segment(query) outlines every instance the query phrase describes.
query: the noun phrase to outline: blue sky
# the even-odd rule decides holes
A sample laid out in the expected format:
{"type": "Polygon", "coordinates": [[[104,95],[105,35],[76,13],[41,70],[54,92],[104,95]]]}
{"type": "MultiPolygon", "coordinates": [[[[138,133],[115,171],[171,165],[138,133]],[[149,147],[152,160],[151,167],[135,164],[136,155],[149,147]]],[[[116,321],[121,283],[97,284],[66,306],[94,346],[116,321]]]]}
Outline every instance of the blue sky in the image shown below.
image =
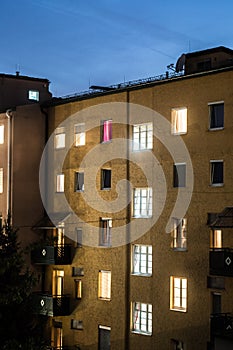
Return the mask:
{"type": "Polygon", "coordinates": [[[126,81],[153,76],[165,73],[167,65],[175,63],[180,54],[222,45],[233,48],[233,0],[225,0],[221,2],[214,0],[197,0],[193,2],[185,0],[174,1],[168,0],[39,0],[18,0],[8,1],[0,2],[0,37],[1,49],[0,72],[14,74],[19,65],[21,74],[37,77],[48,78],[51,82],[50,88],[55,96],[62,96],[89,89],[89,84],[102,85],[110,85],[126,81]]]}

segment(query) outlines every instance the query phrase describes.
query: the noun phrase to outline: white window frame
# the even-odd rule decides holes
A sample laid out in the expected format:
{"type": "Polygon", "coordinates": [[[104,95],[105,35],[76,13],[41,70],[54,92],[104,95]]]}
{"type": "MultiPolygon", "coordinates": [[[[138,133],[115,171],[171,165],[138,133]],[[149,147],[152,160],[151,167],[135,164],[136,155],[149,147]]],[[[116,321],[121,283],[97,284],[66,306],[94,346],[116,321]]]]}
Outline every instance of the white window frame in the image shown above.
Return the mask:
{"type": "Polygon", "coordinates": [[[86,141],[85,123],[74,124],[74,143],[76,147],[83,146],[85,145],[86,141]]]}
{"type": "Polygon", "coordinates": [[[111,271],[107,270],[100,270],[98,276],[98,298],[102,300],[110,301],[111,299],[111,271]]]}
{"type": "Polygon", "coordinates": [[[57,174],[56,177],[56,192],[59,193],[63,193],[64,191],[65,179],[65,175],[63,174],[57,174]]]}
{"type": "Polygon", "coordinates": [[[152,276],[152,245],[145,245],[136,244],[132,245],[132,273],[133,275],[142,276],[152,276]]]}
{"type": "Polygon", "coordinates": [[[151,122],[147,122],[149,123],[137,124],[133,125],[132,133],[133,139],[133,151],[140,151],[153,149],[153,123],[151,122]]]}
{"type": "Polygon", "coordinates": [[[151,336],[152,334],[152,304],[137,302],[132,302],[131,307],[131,316],[132,314],[131,321],[131,331],[134,333],[151,336]]]}
{"type": "Polygon", "coordinates": [[[101,171],[101,189],[104,190],[110,190],[111,188],[112,176],[112,172],[110,168],[102,168],[101,171]],[[106,171],[110,172],[110,186],[104,186],[105,184],[105,178],[104,180],[105,173],[106,171]]]}
{"type": "Polygon", "coordinates": [[[3,168],[0,168],[0,194],[2,194],[4,190],[4,175],[3,168]]]}
{"type": "Polygon", "coordinates": [[[179,135],[186,134],[187,132],[187,107],[181,107],[179,108],[172,108],[171,113],[171,133],[174,135],[179,135]]]}
{"type": "Polygon", "coordinates": [[[222,230],[218,229],[213,229],[211,230],[210,231],[210,248],[213,249],[221,249],[223,246],[223,239],[222,230]]]}
{"type": "Polygon", "coordinates": [[[99,242],[99,246],[106,247],[110,247],[111,245],[111,234],[112,222],[112,218],[100,218],[100,233],[99,242]],[[104,222],[106,222],[106,227],[104,227],[104,222]]]}
{"type": "Polygon", "coordinates": [[[187,312],[187,278],[174,276],[170,276],[170,310],[175,311],[183,312],[187,312]]]}
{"type": "Polygon", "coordinates": [[[40,94],[38,90],[29,90],[28,93],[28,99],[32,101],[39,101],[40,97],[40,94]]]}
{"type": "Polygon", "coordinates": [[[65,148],[65,137],[66,139],[65,128],[63,127],[59,127],[57,128],[56,129],[54,135],[54,148],[57,149],[61,149],[65,148]]]}
{"type": "Polygon", "coordinates": [[[213,187],[220,187],[224,185],[224,161],[222,160],[210,160],[210,185],[213,187]],[[213,174],[214,176],[213,165],[215,163],[222,163],[223,175],[222,182],[214,183],[213,182],[213,174]]]}
{"type": "Polygon", "coordinates": [[[153,198],[152,189],[153,188],[150,187],[146,188],[134,188],[133,193],[133,217],[136,218],[148,218],[152,217],[153,203],[153,198]]]}
{"type": "Polygon", "coordinates": [[[75,192],[84,192],[84,171],[80,170],[78,171],[76,171],[75,174],[75,192]],[[77,185],[78,185],[80,181],[79,177],[80,175],[78,174],[83,174],[83,181],[82,185],[80,189],[77,189],[77,185]]]}
{"type": "Polygon", "coordinates": [[[183,218],[181,219],[177,218],[173,218],[173,227],[172,236],[173,234],[172,241],[172,246],[173,250],[182,251],[186,251],[187,249],[187,218],[183,218]]]}
{"type": "Polygon", "coordinates": [[[0,125],[0,144],[4,144],[4,125],[0,125]]]}
{"type": "Polygon", "coordinates": [[[212,131],[219,130],[223,130],[224,128],[224,120],[225,108],[224,101],[218,101],[214,102],[208,103],[209,111],[209,130],[212,131]],[[211,120],[212,120],[211,116],[211,112],[212,106],[216,106],[214,105],[223,105],[223,126],[221,126],[211,127],[211,120]]]}

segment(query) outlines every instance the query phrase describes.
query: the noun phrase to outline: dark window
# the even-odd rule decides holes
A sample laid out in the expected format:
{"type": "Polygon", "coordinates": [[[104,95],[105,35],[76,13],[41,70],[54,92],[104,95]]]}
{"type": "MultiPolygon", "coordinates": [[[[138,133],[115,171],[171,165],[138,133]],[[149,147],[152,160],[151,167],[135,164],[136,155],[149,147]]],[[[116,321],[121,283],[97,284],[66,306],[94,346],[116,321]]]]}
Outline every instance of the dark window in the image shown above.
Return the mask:
{"type": "Polygon", "coordinates": [[[182,341],[174,339],[171,339],[170,345],[170,349],[173,350],[184,350],[184,343],[182,341]]]}
{"type": "Polygon", "coordinates": [[[82,228],[78,228],[76,229],[77,235],[77,247],[81,247],[82,246],[82,242],[83,236],[82,228]]]}
{"type": "Polygon", "coordinates": [[[100,234],[99,245],[102,246],[111,246],[111,233],[112,223],[112,219],[101,219],[100,222],[100,234]]]}
{"type": "Polygon", "coordinates": [[[98,350],[110,350],[110,329],[109,327],[105,327],[99,326],[99,339],[98,350]]]}
{"type": "Polygon", "coordinates": [[[223,161],[212,161],[211,164],[211,184],[214,185],[223,184],[223,161]]]}
{"type": "Polygon", "coordinates": [[[76,172],[75,175],[75,191],[84,191],[84,172],[76,172]]]}
{"type": "Polygon", "coordinates": [[[224,126],[224,103],[215,103],[217,104],[213,104],[209,105],[210,125],[210,129],[223,128],[224,126]]]}
{"type": "Polygon", "coordinates": [[[211,59],[206,59],[202,61],[197,63],[197,69],[199,72],[202,71],[210,70],[211,68],[211,59]]]}
{"type": "Polygon", "coordinates": [[[212,312],[213,314],[220,313],[221,313],[221,308],[222,310],[221,303],[221,294],[217,293],[212,293],[212,312]]]}
{"type": "Polygon", "coordinates": [[[186,185],[186,164],[174,164],[173,181],[173,186],[176,187],[185,187],[186,185]]]}
{"type": "Polygon", "coordinates": [[[102,169],[101,171],[102,183],[101,185],[102,189],[110,189],[111,187],[111,170],[109,169],[102,169]]]}

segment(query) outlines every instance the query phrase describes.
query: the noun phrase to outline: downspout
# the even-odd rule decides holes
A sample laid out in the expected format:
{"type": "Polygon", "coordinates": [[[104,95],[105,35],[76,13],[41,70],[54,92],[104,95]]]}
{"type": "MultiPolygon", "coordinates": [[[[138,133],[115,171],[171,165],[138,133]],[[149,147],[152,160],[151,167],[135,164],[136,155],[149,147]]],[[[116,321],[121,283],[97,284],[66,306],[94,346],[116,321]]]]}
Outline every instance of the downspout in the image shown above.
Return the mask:
{"type": "Polygon", "coordinates": [[[8,120],[7,134],[8,138],[7,151],[7,186],[6,197],[7,195],[6,204],[6,213],[8,216],[8,214],[12,215],[11,210],[12,212],[12,197],[11,199],[12,193],[12,146],[12,117],[13,117],[11,108],[10,110],[9,108],[5,113],[8,120]]]}

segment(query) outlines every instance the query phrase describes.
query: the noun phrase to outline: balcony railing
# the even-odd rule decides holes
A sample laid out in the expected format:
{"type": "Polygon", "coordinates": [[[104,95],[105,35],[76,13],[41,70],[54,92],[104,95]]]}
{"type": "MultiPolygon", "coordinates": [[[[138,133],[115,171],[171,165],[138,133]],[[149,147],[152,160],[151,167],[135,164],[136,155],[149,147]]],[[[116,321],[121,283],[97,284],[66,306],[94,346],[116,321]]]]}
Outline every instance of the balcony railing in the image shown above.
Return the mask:
{"type": "Polygon", "coordinates": [[[225,276],[229,276],[233,277],[233,249],[227,248],[214,248],[210,250],[209,256],[209,260],[210,274],[214,275],[225,276]]]}
{"type": "Polygon", "coordinates": [[[71,264],[72,260],[72,245],[63,245],[51,246],[43,245],[45,246],[41,246],[34,249],[31,254],[31,258],[34,264],[49,265],[67,265],[71,264]]]}
{"type": "Polygon", "coordinates": [[[210,319],[211,323],[211,335],[214,336],[229,337],[233,338],[233,315],[229,313],[220,313],[216,314],[212,314],[210,319]]]}
{"type": "Polygon", "coordinates": [[[37,293],[33,294],[33,308],[35,313],[37,314],[49,316],[65,316],[70,315],[70,296],[66,295],[57,296],[53,296],[48,294],[40,293],[37,293]]]}

